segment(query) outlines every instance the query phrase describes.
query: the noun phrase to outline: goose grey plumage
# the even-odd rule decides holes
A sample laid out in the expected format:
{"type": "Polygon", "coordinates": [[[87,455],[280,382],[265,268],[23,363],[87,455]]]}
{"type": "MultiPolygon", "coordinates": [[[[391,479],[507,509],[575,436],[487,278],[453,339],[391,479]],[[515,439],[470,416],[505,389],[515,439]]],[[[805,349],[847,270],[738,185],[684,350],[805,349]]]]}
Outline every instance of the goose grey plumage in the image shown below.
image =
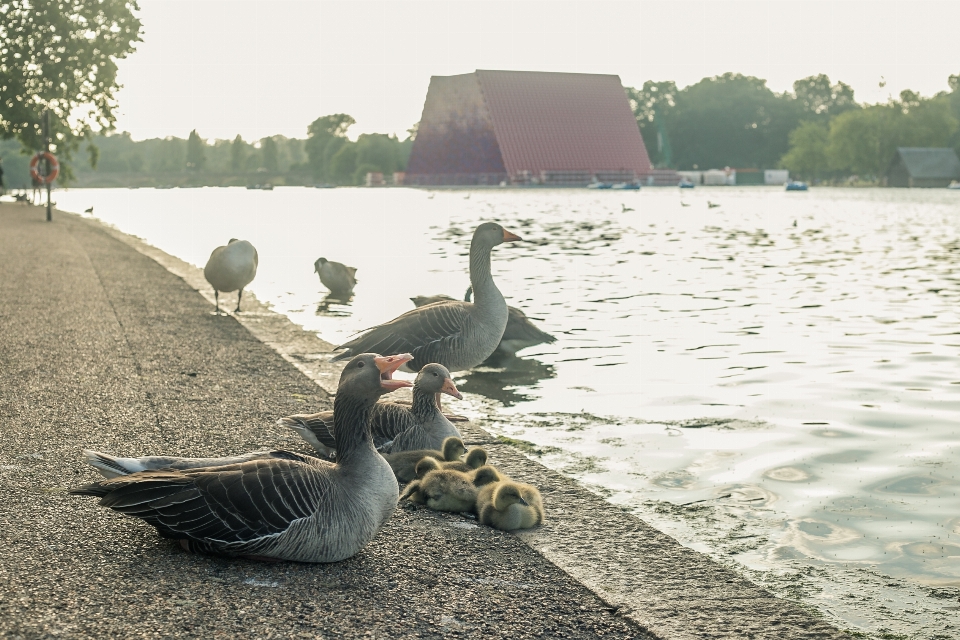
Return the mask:
{"type": "Polygon", "coordinates": [[[214,249],[204,268],[204,276],[215,290],[215,299],[216,313],[220,315],[219,302],[219,292],[226,292],[238,291],[238,300],[235,312],[240,312],[240,304],[243,290],[255,277],[258,265],[258,253],[251,243],[245,240],[230,239],[227,245],[218,247],[214,249]]]}
{"type": "MultiPolygon", "coordinates": [[[[499,354],[513,356],[520,350],[540,344],[547,344],[555,342],[556,338],[552,335],[543,331],[533,324],[523,311],[513,306],[508,306],[508,320],[503,334],[496,350],[499,354]]],[[[436,302],[454,300],[449,296],[443,294],[429,296],[417,296],[410,298],[417,308],[436,302]]],[[[470,303],[473,287],[469,287],[463,300],[470,303]]]]}
{"type": "Polygon", "coordinates": [[[358,352],[378,349],[401,350],[412,354],[415,359],[405,366],[405,370],[417,371],[426,364],[434,362],[442,364],[451,372],[465,370],[480,364],[497,348],[507,322],[507,309],[505,301],[491,276],[491,251],[496,245],[521,239],[496,223],[488,222],[478,226],[473,235],[470,250],[470,278],[477,302],[445,301],[414,309],[388,322],[372,328],[355,338],[334,348],[343,352],[333,357],[331,361],[346,359],[358,352]]]}
{"type": "Polygon", "coordinates": [[[335,401],[339,458],[336,464],[305,456],[300,459],[253,459],[242,463],[185,470],[143,471],[73,489],[72,494],[99,496],[101,505],[139,518],[156,527],[162,536],[177,539],[185,549],[218,555],[309,562],[335,562],[353,556],[371,540],[394,511],[399,497],[398,484],[387,462],[374,450],[368,417],[379,395],[411,384],[390,376],[410,355],[384,357],[361,353],[349,362],[341,376],[335,401]]]}
{"type": "Polygon", "coordinates": [[[314,263],[315,271],[318,275],[322,284],[328,288],[334,294],[340,296],[346,296],[352,294],[356,283],[356,268],[347,266],[341,263],[329,261],[325,257],[320,257],[314,263]]]}
{"type": "MultiPolygon", "coordinates": [[[[374,444],[381,453],[387,453],[418,449],[439,449],[447,437],[461,437],[459,430],[439,409],[436,397],[440,392],[462,400],[448,370],[440,364],[432,363],[423,367],[418,374],[413,385],[413,401],[411,405],[382,401],[374,406],[371,415],[371,428],[374,444]]],[[[278,424],[294,429],[325,458],[336,454],[335,410],[309,414],[297,414],[278,419],[278,424]]]]}
{"type": "Polygon", "coordinates": [[[82,450],[87,462],[106,478],[110,479],[143,471],[170,470],[184,470],[238,464],[252,460],[273,458],[297,460],[307,463],[306,456],[281,450],[262,450],[236,456],[213,458],[198,458],[163,456],[152,456],[125,458],[91,450],[82,450]]]}

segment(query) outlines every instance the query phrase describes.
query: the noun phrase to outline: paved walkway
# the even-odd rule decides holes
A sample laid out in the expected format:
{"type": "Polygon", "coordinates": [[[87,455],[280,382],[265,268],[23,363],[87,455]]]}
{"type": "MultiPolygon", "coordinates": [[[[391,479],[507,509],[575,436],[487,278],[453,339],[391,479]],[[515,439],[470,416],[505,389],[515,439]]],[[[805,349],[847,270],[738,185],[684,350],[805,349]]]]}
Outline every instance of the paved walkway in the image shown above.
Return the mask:
{"type": "MultiPolygon", "coordinates": [[[[95,499],[66,495],[66,489],[98,477],[81,459],[81,448],[124,454],[226,455],[267,446],[310,452],[296,437],[273,424],[280,415],[328,407],[329,372],[315,355],[330,345],[291,330],[252,301],[252,313],[240,318],[212,316],[212,305],[190,285],[197,273],[172,274],[170,256],[166,269],[135,241],[90,221],[56,211],[48,224],[40,208],[0,203],[0,575],[0,637],[250,637],[495,637],[832,638],[841,634],[822,621],[756,587],[501,444],[488,445],[494,464],[542,487],[550,521],[540,529],[517,536],[478,526],[459,516],[401,507],[370,546],[352,559],[332,565],[270,564],[187,555],[148,525],[97,506],[95,499]]],[[[468,438],[488,443],[488,435],[473,429],[468,438]]]]}

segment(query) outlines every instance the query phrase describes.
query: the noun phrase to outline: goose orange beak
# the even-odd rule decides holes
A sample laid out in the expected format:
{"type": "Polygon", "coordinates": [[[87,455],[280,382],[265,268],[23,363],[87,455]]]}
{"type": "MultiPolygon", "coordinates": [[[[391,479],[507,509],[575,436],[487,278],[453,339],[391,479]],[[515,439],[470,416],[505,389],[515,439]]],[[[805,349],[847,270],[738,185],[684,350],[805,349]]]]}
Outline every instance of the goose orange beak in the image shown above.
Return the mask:
{"type": "Polygon", "coordinates": [[[463,400],[462,394],[458,390],[455,385],[452,379],[447,378],[444,382],[441,388],[441,392],[456,398],[459,400],[463,400]]]}
{"type": "Polygon", "coordinates": [[[503,241],[506,242],[517,241],[521,241],[522,238],[504,229],[503,232],[503,241]]]}
{"type": "Polygon", "coordinates": [[[404,364],[409,361],[413,360],[413,355],[407,353],[388,356],[378,356],[373,359],[380,373],[381,383],[381,387],[388,391],[393,391],[400,388],[413,386],[411,382],[403,380],[394,380],[391,375],[404,364]]]}

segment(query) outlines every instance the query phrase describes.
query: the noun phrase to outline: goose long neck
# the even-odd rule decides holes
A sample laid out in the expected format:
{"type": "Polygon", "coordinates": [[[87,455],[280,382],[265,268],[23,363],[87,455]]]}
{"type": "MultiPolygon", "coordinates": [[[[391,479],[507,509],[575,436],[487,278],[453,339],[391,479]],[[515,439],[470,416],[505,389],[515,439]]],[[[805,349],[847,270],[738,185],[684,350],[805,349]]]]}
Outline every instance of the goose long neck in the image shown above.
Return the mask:
{"type": "Polygon", "coordinates": [[[491,267],[491,247],[474,242],[471,246],[470,255],[470,277],[475,304],[482,306],[489,300],[502,297],[492,278],[491,267]]]}
{"type": "Polygon", "coordinates": [[[433,416],[437,409],[436,402],[436,394],[415,387],[413,393],[413,398],[411,412],[420,422],[424,422],[433,416]]]}
{"type": "Polygon", "coordinates": [[[334,433],[336,445],[338,463],[346,462],[369,449],[375,452],[372,436],[370,422],[374,401],[338,392],[334,401],[334,433]]]}

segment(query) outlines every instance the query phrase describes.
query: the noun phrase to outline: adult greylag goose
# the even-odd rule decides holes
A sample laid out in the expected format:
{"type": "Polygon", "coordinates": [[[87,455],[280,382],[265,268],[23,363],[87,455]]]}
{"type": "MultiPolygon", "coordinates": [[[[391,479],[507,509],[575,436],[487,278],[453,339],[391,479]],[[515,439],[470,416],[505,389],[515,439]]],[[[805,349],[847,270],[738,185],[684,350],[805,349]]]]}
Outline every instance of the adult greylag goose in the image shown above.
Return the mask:
{"type": "Polygon", "coordinates": [[[230,239],[227,245],[218,247],[214,249],[204,268],[204,276],[214,289],[215,297],[216,313],[220,315],[219,302],[219,292],[226,292],[238,291],[237,307],[234,312],[240,312],[240,304],[243,290],[255,277],[258,265],[258,253],[251,243],[245,240],[230,239]]]}
{"type": "Polygon", "coordinates": [[[388,464],[374,449],[369,426],[369,414],[380,395],[411,383],[391,378],[393,371],[410,359],[410,355],[383,357],[370,353],[355,356],[342,371],[335,403],[338,462],[331,463],[304,456],[301,460],[268,458],[227,465],[185,470],[143,471],[74,489],[70,493],[100,497],[100,505],[137,517],[156,527],[162,536],[177,539],[185,550],[229,556],[308,562],[333,562],[349,558],[362,549],[377,533],[395,509],[399,497],[398,484],[388,464]]]}
{"type": "Polygon", "coordinates": [[[332,361],[346,359],[358,352],[381,349],[409,352],[415,359],[405,365],[405,370],[416,371],[428,363],[440,363],[452,372],[465,370],[480,364],[497,348],[507,322],[507,309],[505,301],[491,275],[491,253],[493,248],[502,243],[521,239],[497,223],[487,222],[478,226],[474,233],[470,248],[470,278],[476,302],[444,301],[417,308],[390,321],[372,328],[361,335],[334,348],[343,352],[333,357],[332,361]]]}
{"type": "Polygon", "coordinates": [[[545,515],[539,491],[533,486],[508,480],[503,480],[487,484],[480,489],[476,499],[476,510],[479,522],[506,531],[529,528],[543,523],[545,515]]]}
{"type": "Polygon", "coordinates": [[[322,284],[328,288],[334,295],[341,296],[347,296],[352,294],[357,281],[355,277],[357,269],[353,267],[349,267],[341,263],[329,261],[325,257],[320,257],[314,263],[315,271],[318,275],[322,284]]]}
{"type": "MultiPolygon", "coordinates": [[[[523,311],[513,306],[508,306],[508,320],[504,332],[498,345],[496,351],[503,355],[515,355],[520,350],[540,344],[556,342],[556,338],[550,334],[543,331],[533,324],[523,311]]],[[[449,296],[443,294],[429,296],[420,296],[412,297],[411,300],[418,308],[436,302],[454,300],[449,296]]],[[[472,287],[467,289],[464,300],[470,303],[472,292],[472,287]]]]}
{"type": "MultiPolygon", "coordinates": [[[[423,367],[418,374],[413,385],[413,401],[411,405],[384,401],[376,403],[371,414],[371,427],[374,444],[382,453],[419,449],[440,449],[446,437],[461,437],[457,427],[439,410],[436,398],[440,392],[462,400],[448,370],[440,364],[432,363],[423,367]]],[[[330,457],[336,453],[335,410],[312,414],[297,414],[278,419],[278,424],[294,429],[323,456],[330,457]]]]}
{"type": "Polygon", "coordinates": [[[417,478],[416,466],[423,458],[430,457],[442,461],[457,461],[467,451],[460,437],[450,437],[444,440],[440,450],[429,449],[404,451],[393,453],[381,454],[390,466],[398,480],[402,482],[409,482],[417,478]]]}

